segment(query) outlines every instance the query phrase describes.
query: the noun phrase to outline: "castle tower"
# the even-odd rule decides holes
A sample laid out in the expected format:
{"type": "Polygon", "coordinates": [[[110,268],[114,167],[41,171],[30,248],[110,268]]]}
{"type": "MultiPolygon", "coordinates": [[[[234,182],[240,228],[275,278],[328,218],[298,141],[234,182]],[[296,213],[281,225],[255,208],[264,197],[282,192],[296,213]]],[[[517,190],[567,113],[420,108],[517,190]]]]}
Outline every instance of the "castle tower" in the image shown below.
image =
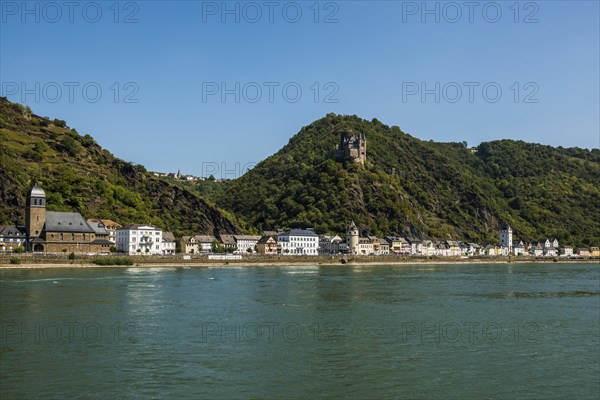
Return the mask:
{"type": "Polygon", "coordinates": [[[512,228],[507,224],[505,224],[499,232],[500,234],[500,245],[508,248],[509,250],[509,254],[512,250],[512,245],[513,241],[512,234],[512,228]]]}
{"type": "Polygon", "coordinates": [[[27,242],[31,239],[39,237],[42,232],[45,223],[46,207],[46,196],[44,191],[36,184],[28,193],[27,197],[26,214],[26,230],[27,242]]]}
{"type": "Polygon", "coordinates": [[[364,132],[359,136],[355,135],[351,129],[342,129],[340,132],[340,142],[337,148],[337,156],[338,160],[343,161],[347,160],[352,162],[352,163],[364,165],[366,158],[366,136],[364,132]]]}
{"type": "Polygon", "coordinates": [[[359,252],[358,243],[359,245],[359,232],[353,220],[349,226],[346,235],[346,241],[349,253],[352,254],[358,254],[359,252]]]}
{"type": "Polygon", "coordinates": [[[364,132],[361,135],[359,144],[360,152],[360,163],[363,164],[365,163],[366,159],[366,136],[364,132]]]}

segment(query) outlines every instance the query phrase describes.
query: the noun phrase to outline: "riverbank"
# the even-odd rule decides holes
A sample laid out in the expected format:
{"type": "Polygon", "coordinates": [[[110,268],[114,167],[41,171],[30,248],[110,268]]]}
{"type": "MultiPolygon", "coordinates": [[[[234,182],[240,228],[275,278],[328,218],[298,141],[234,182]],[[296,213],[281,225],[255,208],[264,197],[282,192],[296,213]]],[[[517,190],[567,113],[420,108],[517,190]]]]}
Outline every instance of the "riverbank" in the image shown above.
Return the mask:
{"type": "Polygon", "coordinates": [[[133,265],[96,265],[93,260],[76,260],[72,261],[63,259],[42,260],[38,259],[32,261],[19,259],[19,263],[12,264],[8,261],[0,259],[0,269],[33,269],[56,268],[180,268],[243,267],[279,267],[296,266],[300,267],[317,266],[392,266],[417,265],[479,264],[550,264],[554,263],[571,264],[600,264],[600,259],[567,259],[553,258],[549,259],[533,258],[470,258],[466,259],[418,258],[388,258],[380,260],[375,260],[371,257],[362,257],[350,259],[337,258],[333,259],[324,259],[324,257],[308,258],[298,259],[265,259],[249,258],[238,260],[203,260],[199,259],[193,260],[169,259],[141,260],[134,259],[133,265]]]}

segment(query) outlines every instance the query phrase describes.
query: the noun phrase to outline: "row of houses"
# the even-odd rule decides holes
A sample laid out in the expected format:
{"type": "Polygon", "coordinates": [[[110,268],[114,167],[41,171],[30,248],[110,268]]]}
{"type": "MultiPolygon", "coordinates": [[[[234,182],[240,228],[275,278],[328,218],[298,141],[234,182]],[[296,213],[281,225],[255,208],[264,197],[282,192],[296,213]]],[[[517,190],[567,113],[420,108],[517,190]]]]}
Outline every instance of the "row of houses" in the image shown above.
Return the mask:
{"type": "Polygon", "coordinates": [[[482,246],[475,243],[448,240],[444,241],[424,240],[416,238],[389,236],[382,238],[367,234],[359,235],[357,226],[353,222],[349,225],[345,238],[338,235],[318,235],[311,229],[294,229],[277,232],[265,232],[261,235],[184,236],[180,242],[180,251],[187,254],[209,254],[219,248],[240,254],[250,253],[292,255],[330,255],[345,254],[375,256],[390,255],[429,257],[514,256],[554,257],[559,256],[569,257],[579,255],[583,257],[600,257],[600,251],[597,247],[578,249],[577,253],[570,245],[560,247],[557,239],[548,239],[526,243],[515,241],[509,246],[504,244],[482,246]]]}
{"type": "Polygon", "coordinates": [[[123,226],[111,220],[101,219],[84,219],[79,213],[46,211],[46,194],[37,184],[27,194],[26,226],[0,226],[0,252],[7,253],[22,248],[38,253],[54,253],[69,252],[95,254],[107,254],[113,251],[131,255],[172,255],[178,252],[186,254],[207,254],[217,252],[244,254],[257,253],[267,255],[299,255],[308,256],[345,254],[371,256],[395,255],[428,257],[513,256],[554,257],[561,256],[600,257],[600,250],[596,247],[575,249],[568,245],[560,246],[557,239],[545,239],[526,243],[514,240],[511,227],[506,224],[499,231],[500,245],[485,245],[449,240],[442,241],[424,240],[418,238],[393,236],[377,237],[364,232],[360,234],[354,221],[349,224],[345,237],[335,234],[319,236],[313,229],[291,229],[283,231],[267,231],[260,235],[227,234],[183,236],[177,240],[172,233],[148,224],[132,224],[123,226]]]}

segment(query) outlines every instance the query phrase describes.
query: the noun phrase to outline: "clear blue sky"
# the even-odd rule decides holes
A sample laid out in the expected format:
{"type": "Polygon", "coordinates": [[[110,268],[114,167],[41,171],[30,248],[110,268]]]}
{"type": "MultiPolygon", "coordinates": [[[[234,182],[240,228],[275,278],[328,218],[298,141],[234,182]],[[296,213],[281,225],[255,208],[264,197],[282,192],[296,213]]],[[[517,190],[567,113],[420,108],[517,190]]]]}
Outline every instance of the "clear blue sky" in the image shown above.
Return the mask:
{"type": "Polygon", "coordinates": [[[223,2],[178,1],[80,2],[72,9],[60,2],[19,2],[1,1],[0,76],[2,95],[29,105],[36,114],[63,119],[82,134],[89,133],[103,146],[121,158],[158,170],[203,175],[217,163],[231,169],[262,160],[282,147],[300,128],[330,112],[350,114],[396,126],[421,139],[440,141],[466,141],[471,145],[494,139],[510,138],[559,146],[600,147],[599,1],[556,1],[522,2],[476,2],[472,10],[461,2],[428,2],[429,15],[420,2],[368,1],[320,2],[316,16],[314,1],[286,2],[227,2],[233,13],[223,15],[223,2]],[[232,90],[239,81],[240,102],[236,104],[234,95],[209,94],[223,83],[232,90]],[[302,96],[294,103],[296,87],[302,88],[302,96]],[[275,82],[272,103],[269,98],[270,82],[275,82]],[[102,96],[94,103],[96,86],[102,90],[102,96]],[[68,85],[74,85],[73,97],[70,102],[68,85]],[[421,88],[432,90],[422,100],[421,88]],[[498,86],[503,95],[494,103],[498,86]],[[315,103],[315,81],[320,89],[315,103]],[[257,97],[256,86],[261,86],[262,95],[257,97]],[[287,83],[287,101],[282,92],[287,83]],[[87,83],[87,99],[82,93],[87,83]]]}

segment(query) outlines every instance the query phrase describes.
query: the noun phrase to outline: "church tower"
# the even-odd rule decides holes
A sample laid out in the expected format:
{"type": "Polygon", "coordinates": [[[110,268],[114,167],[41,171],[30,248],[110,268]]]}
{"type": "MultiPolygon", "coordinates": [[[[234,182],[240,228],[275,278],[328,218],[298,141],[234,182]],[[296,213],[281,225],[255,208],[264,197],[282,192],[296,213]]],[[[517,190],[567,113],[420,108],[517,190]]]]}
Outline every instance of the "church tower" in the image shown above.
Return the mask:
{"type": "Polygon", "coordinates": [[[512,245],[513,241],[512,234],[512,228],[507,224],[505,224],[499,233],[500,233],[500,245],[508,248],[510,253],[512,250],[512,245]]]}
{"type": "Polygon", "coordinates": [[[355,255],[359,253],[359,247],[358,249],[359,239],[359,232],[353,220],[349,226],[346,235],[346,241],[348,249],[349,254],[353,254],[355,255]]]}
{"type": "Polygon", "coordinates": [[[29,192],[27,197],[26,216],[26,229],[27,241],[40,236],[42,232],[45,223],[46,209],[46,196],[44,191],[36,184],[29,192]]]}

